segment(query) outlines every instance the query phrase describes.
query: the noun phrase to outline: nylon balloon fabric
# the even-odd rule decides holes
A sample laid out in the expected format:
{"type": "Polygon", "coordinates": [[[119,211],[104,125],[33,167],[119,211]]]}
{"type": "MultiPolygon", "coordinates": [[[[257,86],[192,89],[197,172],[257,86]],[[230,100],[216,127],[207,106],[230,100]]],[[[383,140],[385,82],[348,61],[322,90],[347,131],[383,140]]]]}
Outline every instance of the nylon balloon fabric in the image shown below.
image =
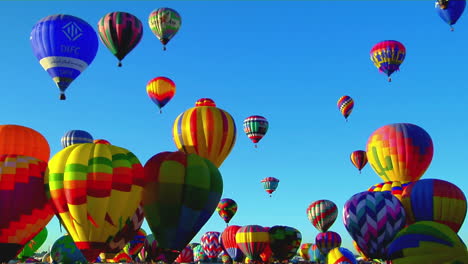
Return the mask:
{"type": "Polygon", "coordinates": [[[324,232],[318,233],[315,239],[315,244],[320,251],[324,256],[327,256],[328,252],[332,249],[338,247],[340,247],[342,242],[341,236],[337,233],[332,231],[326,231],[328,232],[324,232]]]}
{"type": "Polygon", "coordinates": [[[337,106],[339,110],[347,122],[347,120],[353,109],[354,105],[354,100],[349,96],[345,95],[345,96],[340,97],[337,102],[337,106]]]}
{"type": "Polygon", "coordinates": [[[459,231],[465,219],[467,211],[467,200],[462,190],[455,185],[447,181],[436,179],[422,179],[411,184],[406,187],[402,195],[402,202],[407,214],[407,224],[411,224],[420,221],[434,221],[448,226],[455,232],[459,231]]]}
{"type": "Polygon", "coordinates": [[[387,255],[387,247],[397,233],[405,226],[406,220],[406,213],[400,201],[394,196],[387,192],[370,192],[366,191],[353,195],[345,204],[343,210],[343,222],[349,234],[366,256],[373,259],[386,259],[387,255]]]}
{"type": "MultiPolygon", "coordinates": [[[[436,0],[435,3],[435,9],[437,13],[444,22],[451,26],[455,24],[464,12],[466,5],[466,1],[464,0],[436,0]]],[[[453,32],[453,27],[451,27],[451,28],[453,32]]]]}
{"type": "MultiPolygon", "coordinates": [[[[115,238],[119,232],[134,215],[141,201],[145,181],[143,168],[136,156],[127,149],[112,145],[88,143],[71,145],[57,153],[49,162],[45,179],[46,191],[50,194],[58,216],[82,253],[90,261],[94,261],[99,254],[108,250],[109,242],[115,238]]],[[[122,242],[121,248],[133,237],[130,237],[126,242],[122,242]]]]}
{"type": "Polygon", "coordinates": [[[274,258],[280,261],[289,260],[293,258],[296,254],[301,245],[302,239],[302,235],[299,230],[295,228],[287,226],[272,226],[268,232],[269,234],[269,241],[271,250],[274,258]]]}
{"type": "Polygon", "coordinates": [[[69,130],[71,131],[67,131],[61,139],[61,144],[63,148],[65,148],[69,146],[74,144],[85,143],[93,143],[93,139],[92,135],[88,132],[83,130],[69,130]]]}
{"type": "MultiPolygon", "coordinates": [[[[223,179],[217,167],[207,159],[194,154],[187,154],[183,152],[177,151],[175,152],[162,152],[155,155],[148,160],[144,166],[147,185],[144,189],[143,198],[145,217],[152,232],[157,239],[160,248],[164,250],[171,250],[180,251],[186,246],[205,224],[215,211],[223,191],[223,179]]],[[[178,254],[173,257],[176,258],[178,254]]]]}
{"type": "Polygon", "coordinates": [[[327,264],[357,264],[357,262],[356,258],[353,253],[349,250],[345,248],[341,247],[337,247],[329,251],[327,258],[327,264]]]}
{"type": "Polygon", "coordinates": [[[48,163],[50,154],[50,147],[48,142],[42,134],[35,130],[31,128],[19,125],[9,124],[5,125],[0,125],[0,155],[8,154],[21,155],[32,157],[48,163]]]}
{"type": "Polygon", "coordinates": [[[152,79],[147,83],[146,90],[149,98],[157,105],[161,112],[163,107],[174,97],[176,90],[176,86],[174,82],[170,79],[166,77],[157,77],[152,79]]]}
{"type": "Polygon", "coordinates": [[[208,159],[219,168],[231,151],[234,146],[236,139],[236,127],[233,117],[227,112],[217,107],[213,100],[205,98],[196,101],[196,106],[187,110],[179,115],[174,122],[173,127],[173,139],[176,145],[177,149],[186,153],[195,154],[208,159]]]}
{"type": "Polygon", "coordinates": [[[236,234],[236,241],[238,246],[244,254],[248,258],[253,261],[260,261],[261,259],[260,255],[269,244],[269,234],[267,230],[261,226],[257,225],[248,225],[240,228],[236,234]]]}
{"type": "Polygon", "coordinates": [[[33,52],[42,67],[50,76],[56,84],[60,91],[60,99],[65,101],[65,91],[69,86],[92,62],[97,54],[98,46],[98,37],[92,26],[82,19],[74,16],[63,14],[58,14],[45,17],[38,21],[33,28],[30,36],[30,40],[33,52]]]}
{"type": "Polygon", "coordinates": [[[400,66],[403,62],[405,58],[406,54],[406,50],[405,46],[401,43],[397,41],[393,40],[386,40],[380,42],[373,46],[370,52],[370,58],[371,60],[379,71],[384,73],[388,76],[388,80],[391,81],[390,76],[396,71],[398,71],[400,66]]]}
{"type": "Polygon", "coordinates": [[[243,260],[244,259],[244,255],[243,253],[238,246],[236,240],[236,234],[237,232],[241,227],[242,226],[232,225],[225,228],[221,235],[221,242],[224,248],[229,255],[234,261],[239,262],[243,260]]]}
{"type": "Polygon", "coordinates": [[[359,171],[361,174],[361,171],[367,163],[368,161],[366,152],[363,150],[355,150],[357,151],[353,151],[350,155],[350,159],[352,163],[359,171]]]}
{"type": "Polygon", "coordinates": [[[0,207],[2,210],[2,215],[0,218],[0,262],[7,262],[17,256],[25,245],[39,233],[49,222],[54,214],[51,202],[46,195],[44,191],[44,176],[47,166],[45,162],[35,158],[27,156],[9,154],[11,155],[0,155],[0,207]]]}
{"type": "Polygon", "coordinates": [[[166,46],[171,39],[176,35],[179,30],[181,26],[181,17],[179,13],[175,10],[170,8],[165,7],[163,8],[159,8],[152,11],[149,16],[148,21],[149,26],[154,35],[158,38],[163,45],[163,49],[166,50],[166,46]]]}
{"type": "Polygon", "coordinates": [[[267,119],[265,117],[257,115],[253,115],[255,116],[250,116],[246,118],[243,122],[243,127],[244,131],[248,137],[252,142],[256,144],[257,143],[265,136],[267,132],[269,127],[269,123],[267,119]]]}
{"type": "Polygon", "coordinates": [[[375,173],[386,182],[391,181],[399,181],[402,183],[410,182],[419,180],[428,168],[432,160],[434,151],[432,139],[424,129],[416,125],[408,123],[396,123],[381,127],[372,133],[368,139],[367,146],[367,157],[370,164],[375,173]]]}
{"type": "Polygon", "coordinates": [[[388,181],[390,182],[379,183],[374,185],[370,187],[367,191],[378,192],[388,192],[395,196],[398,200],[402,201],[402,195],[405,188],[412,182],[402,183],[398,181],[388,181]]]}
{"type": "Polygon", "coordinates": [[[325,232],[332,226],[336,219],[338,214],[338,210],[336,204],[329,200],[321,199],[323,200],[317,200],[310,204],[306,210],[307,217],[314,227],[320,232],[325,232]]]}
{"type": "Polygon", "coordinates": [[[466,246],[456,233],[444,224],[430,221],[422,221],[410,225],[399,232],[389,246],[388,251],[389,257],[393,264],[433,263],[442,263],[453,260],[457,258],[466,258],[468,255],[466,246]]]}
{"type": "Polygon", "coordinates": [[[236,213],[238,208],[237,203],[233,200],[229,198],[225,198],[221,199],[217,206],[216,210],[225,223],[228,224],[232,218],[236,213]]]}
{"type": "Polygon", "coordinates": [[[83,256],[81,252],[76,246],[72,238],[68,235],[64,235],[55,241],[52,246],[50,251],[51,259],[56,263],[66,263],[83,264],[88,263],[84,256],[83,256]]]}
{"type": "Polygon", "coordinates": [[[213,260],[217,258],[218,256],[222,251],[222,249],[221,244],[219,240],[220,236],[220,232],[213,231],[209,231],[202,235],[200,243],[208,259],[213,260]]]}

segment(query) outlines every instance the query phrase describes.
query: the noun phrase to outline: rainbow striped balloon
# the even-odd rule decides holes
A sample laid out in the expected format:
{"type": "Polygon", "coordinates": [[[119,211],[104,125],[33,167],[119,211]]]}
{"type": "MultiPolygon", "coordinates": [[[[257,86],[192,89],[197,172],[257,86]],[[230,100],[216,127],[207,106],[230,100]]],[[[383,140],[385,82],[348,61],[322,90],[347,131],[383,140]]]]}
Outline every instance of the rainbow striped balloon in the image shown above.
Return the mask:
{"type": "Polygon", "coordinates": [[[402,183],[398,181],[388,181],[390,182],[379,183],[374,185],[370,187],[367,191],[376,192],[388,192],[395,196],[398,200],[402,201],[402,196],[404,189],[412,182],[402,183]]]}
{"type": "Polygon", "coordinates": [[[387,246],[393,239],[397,232],[401,230],[405,225],[406,221],[406,216],[405,211],[400,201],[394,196],[387,192],[371,192],[365,191],[354,195],[345,203],[343,211],[343,222],[348,232],[365,255],[373,259],[385,259],[387,246]]]}
{"type": "Polygon", "coordinates": [[[406,50],[403,44],[397,41],[393,40],[386,40],[380,42],[373,46],[370,52],[370,58],[379,71],[385,73],[388,77],[388,82],[392,81],[390,77],[393,72],[398,71],[400,66],[404,60],[406,55],[406,50]]]}
{"type": "Polygon", "coordinates": [[[233,200],[228,198],[225,198],[221,199],[217,206],[216,210],[220,216],[225,222],[227,225],[229,222],[236,213],[238,209],[237,203],[233,200]]]}
{"type": "Polygon", "coordinates": [[[433,153],[433,143],[431,138],[427,132],[417,125],[406,123],[396,123],[381,127],[372,133],[369,138],[367,144],[367,158],[372,168],[383,181],[399,181],[403,183],[415,181],[422,177],[432,161],[433,153]]]}
{"type": "Polygon", "coordinates": [[[435,179],[424,179],[414,182],[406,187],[402,195],[402,202],[407,214],[407,224],[411,224],[420,221],[434,221],[448,226],[455,232],[459,231],[465,219],[467,211],[467,200],[462,190],[454,184],[443,180],[435,179]]]}
{"type": "Polygon", "coordinates": [[[337,103],[338,108],[345,119],[347,122],[347,119],[351,113],[353,109],[354,105],[354,100],[349,96],[345,95],[345,96],[340,97],[337,103]]]}
{"type": "Polygon", "coordinates": [[[174,82],[170,79],[166,77],[156,77],[151,80],[147,83],[146,90],[149,97],[158,107],[162,113],[162,108],[174,97],[176,90],[176,86],[174,82]]]}
{"type": "Polygon", "coordinates": [[[192,153],[208,159],[212,162],[219,168],[231,151],[234,146],[236,139],[236,127],[233,117],[227,112],[217,107],[212,99],[203,98],[196,102],[196,106],[185,111],[177,117],[173,125],[173,139],[178,149],[186,153],[192,153]]]}
{"type": "Polygon", "coordinates": [[[256,261],[260,261],[261,259],[260,255],[265,249],[269,244],[269,234],[267,230],[263,227],[258,225],[248,225],[240,228],[236,234],[236,241],[238,246],[244,254],[247,257],[251,260],[256,261]]]}
{"type": "Polygon", "coordinates": [[[360,174],[361,172],[361,171],[367,163],[368,161],[366,152],[363,150],[355,150],[357,151],[353,151],[350,155],[350,159],[352,163],[359,171],[360,174]]]}
{"type": "Polygon", "coordinates": [[[317,230],[321,232],[325,232],[332,226],[336,219],[338,214],[337,207],[332,201],[326,200],[317,200],[309,205],[306,211],[309,220],[317,230]]]}
{"type": "Polygon", "coordinates": [[[327,258],[327,264],[357,264],[357,261],[353,253],[349,250],[345,248],[341,247],[337,247],[329,251],[327,258]]]}
{"type": "MultiPolygon", "coordinates": [[[[399,232],[388,247],[388,255],[393,264],[398,264],[431,263],[437,264],[442,263],[446,264],[451,263],[455,264],[457,259],[460,260],[467,259],[468,256],[467,247],[457,234],[446,225],[431,221],[422,221],[410,225],[399,232]]],[[[457,262],[463,264],[468,262],[457,262]]]]}
{"type": "Polygon", "coordinates": [[[328,256],[327,255],[331,249],[335,248],[340,246],[342,242],[341,236],[337,233],[332,231],[326,231],[328,232],[324,232],[318,233],[315,239],[315,243],[320,251],[324,256],[328,256]]]}

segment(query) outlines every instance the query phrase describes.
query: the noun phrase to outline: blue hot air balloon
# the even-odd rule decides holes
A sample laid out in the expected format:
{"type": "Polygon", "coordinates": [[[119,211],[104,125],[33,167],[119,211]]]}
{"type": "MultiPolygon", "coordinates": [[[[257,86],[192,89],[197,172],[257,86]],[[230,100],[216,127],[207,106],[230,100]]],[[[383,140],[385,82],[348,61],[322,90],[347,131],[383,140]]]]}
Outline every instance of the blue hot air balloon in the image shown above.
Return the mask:
{"type": "Polygon", "coordinates": [[[464,11],[466,4],[466,0],[436,0],[435,3],[435,7],[436,11],[441,18],[449,25],[451,26],[451,30],[453,31],[454,30],[452,26],[453,25],[454,25],[461,16],[464,11]]]}
{"type": "Polygon", "coordinates": [[[61,144],[63,148],[65,148],[71,145],[79,143],[93,143],[93,138],[91,134],[85,131],[81,130],[69,130],[71,131],[67,131],[61,139],[61,144]]]}
{"type": "Polygon", "coordinates": [[[30,40],[34,54],[43,68],[47,71],[60,90],[60,99],[65,101],[65,91],[68,87],[91,63],[94,59],[96,55],[98,47],[98,38],[96,33],[92,26],[80,18],[69,15],[59,14],[46,17],[38,21],[33,28],[30,36],[30,40]]]}

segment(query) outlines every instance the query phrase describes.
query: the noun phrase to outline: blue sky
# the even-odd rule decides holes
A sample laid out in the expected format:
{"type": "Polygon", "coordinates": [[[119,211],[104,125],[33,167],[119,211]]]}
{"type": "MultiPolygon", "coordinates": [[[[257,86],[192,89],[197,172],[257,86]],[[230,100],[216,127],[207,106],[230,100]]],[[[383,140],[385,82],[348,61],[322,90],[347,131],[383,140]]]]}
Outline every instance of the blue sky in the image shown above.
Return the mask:
{"type": "MultiPolygon", "coordinates": [[[[196,99],[208,97],[233,116],[237,125],[237,141],[233,150],[220,168],[224,181],[224,197],[236,200],[240,209],[230,223],[238,225],[258,224],[263,226],[286,225],[300,229],[304,242],[313,242],[318,231],[308,221],[305,211],[310,203],[319,199],[333,200],[339,208],[339,217],[330,230],[337,232],[343,237],[343,246],[354,250],[341,218],[342,208],[348,198],[381,181],[368,164],[360,175],[349,161],[349,155],[353,150],[364,149],[369,135],[379,127],[392,123],[407,122],[419,125],[431,135],[434,143],[434,159],[423,178],[436,178],[450,181],[464,190],[468,189],[465,167],[468,159],[466,113],[468,68],[464,59],[468,57],[468,25],[464,16],[456,23],[454,33],[436,14],[433,1],[130,1],[1,1],[0,6],[4,20],[0,75],[2,123],[28,126],[42,133],[49,141],[52,155],[61,150],[60,139],[65,132],[72,129],[81,129],[134,152],[143,164],[153,155],[163,151],[175,151],[171,128],[176,116],[194,105],[196,99]],[[59,91],[33,55],[29,40],[31,29],[37,21],[46,16],[60,13],[73,15],[84,19],[96,29],[98,20],[111,11],[126,11],[136,16],[145,24],[142,41],[123,61],[123,67],[118,68],[116,59],[101,42],[94,62],[68,88],[66,101],[58,101],[59,91]],[[388,83],[385,75],[380,74],[369,59],[369,51],[375,43],[389,39],[398,40],[406,46],[407,54],[400,72],[393,74],[393,82],[388,83]],[[163,52],[159,42],[149,29],[147,22],[149,12],[160,7],[172,7],[182,15],[182,27],[163,52]],[[161,113],[146,95],[145,86],[149,80],[158,76],[170,77],[177,85],[176,95],[161,113]],[[242,120],[251,115],[263,115],[270,121],[270,129],[256,150],[242,130],[242,120]],[[337,109],[336,102],[344,94],[355,99],[355,107],[347,123],[337,109]],[[269,176],[280,179],[279,187],[270,199],[259,180],[269,176]]],[[[192,241],[198,241],[206,231],[223,231],[225,224],[216,212],[192,241]]],[[[42,249],[48,248],[61,234],[55,217],[48,226],[49,236],[42,249]]],[[[467,242],[468,229],[465,224],[458,234],[467,242]]],[[[146,222],[142,228],[149,232],[146,222]]]]}

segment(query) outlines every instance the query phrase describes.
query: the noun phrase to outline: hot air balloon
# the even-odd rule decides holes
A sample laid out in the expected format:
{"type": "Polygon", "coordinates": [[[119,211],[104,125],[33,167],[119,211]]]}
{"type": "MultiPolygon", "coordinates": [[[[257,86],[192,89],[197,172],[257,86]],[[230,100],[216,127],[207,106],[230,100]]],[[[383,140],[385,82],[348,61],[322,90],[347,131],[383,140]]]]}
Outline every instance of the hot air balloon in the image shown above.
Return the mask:
{"type": "Polygon", "coordinates": [[[305,243],[300,246],[299,253],[300,257],[307,261],[311,260],[310,259],[309,252],[309,248],[314,244],[310,243],[305,243]]]}
{"type": "Polygon", "coordinates": [[[345,96],[340,97],[337,103],[337,106],[339,110],[345,119],[347,122],[348,120],[348,118],[352,111],[354,106],[354,100],[349,96],[345,95],[345,96]]]}
{"type": "Polygon", "coordinates": [[[341,237],[338,233],[331,231],[326,231],[328,232],[324,232],[318,233],[315,239],[315,243],[318,248],[323,255],[326,256],[331,249],[338,247],[340,247],[342,241],[341,237]]]}
{"type": "Polygon", "coordinates": [[[388,255],[393,264],[433,263],[443,263],[458,258],[462,258],[468,256],[467,250],[466,246],[456,233],[448,227],[446,225],[431,221],[422,221],[410,225],[399,232],[398,233],[388,247],[388,255]]]}
{"type": "Polygon", "coordinates": [[[422,179],[411,184],[406,187],[402,195],[402,203],[405,209],[407,216],[407,224],[411,224],[420,221],[434,221],[449,226],[454,232],[458,232],[465,219],[467,211],[467,200],[462,190],[455,185],[449,182],[437,179],[422,179]]]}
{"type": "MultiPolygon", "coordinates": [[[[47,190],[50,194],[60,219],[87,260],[94,261],[99,254],[108,250],[109,243],[119,232],[125,223],[131,220],[137,209],[142,197],[143,187],[145,185],[143,169],[137,157],[131,152],[126,149],[117,146],[104,144],[85,143],[72,145],[58,152],[49,162],[48,170],[44,181],[48,184],[47,190]]],[[[123,242],[122,248],[127,242],[123,242]]]]}
{"type": "Polygon", "coordinates": [[[173,125],[173,139],[177,148],[181,151],[191,154],[196,154],[209,160],[219,168],[231,151],[235,143],[236,137],[236,127],[232,116],[225,111],[217,107],[213,100],[206,98],[202,98],[197,101],[194,107],[187,110],[177,117],[173,125]]]}
{"type": "Polygon", "coordinates": [[[321,252],[319,248],[318,248],[316,244],[312,244],[310,248],[309,249],[309,254],[310,260],[314,262],[321,263],[325,262],[325,257],[321,252]]]}
{"type": "Polygon", "coordinates": [[[202,235],[200,244],[201,244],[205,253],[209,260],[215,260],[218,256],[222,249],[219,239],[220,235],[220,232],[210,231],[202,235]]]}
{"type": "Polygon", "coordinates": [[[327,264],[357,264],[357,261],[353,253],[349,250],[345,248],[341,247],[337,247],[329,251],[327,258],[327,264]]]}
{"type": "Polygon", "coordinates": [[[203,262],[207,260],[207,258],[205,253],[201,245],[200,244],[193,248],[194,260],[194,262],[203,262]]]}
{"type": "Polygon", "coordinates": [[[427,132],[417,125],[406,123],[396,123],[381,127],[372,133],[369,138],[367,144],[367,157],[372,168],[383,181],[399,181],[402,183],[417,181],[425,172],[431,163],[433,155],[433,143],[431,138],[427,132]]]}
{"type": "Polygon", "coordinates": [[[255,116],[250,116],[245,119],[243,123],[243,125],[244,131],[249,138],[254,144],[255,142],[255,147],[257,147],[257,143],[264,137],[268,130],[269,126],[268,120],[265,117],[257,115],[253,115],[255,116]]]}
{"type": "Polygon", "coordinates": [[[30,40],[34,54],[43,68],[47,71],[60,90],[60,100],[65,100],[65,91],[69,86],[91,63],[95,58],[98,48],[98,42],[97,35],[92,26],[85,21],[77,17],[63,14],[59,14],[46,17],[38,21],[33,28],[30,36],[30,40]]]}
{"type": "Polygon", "coordinates": [[[354,247],[359,255],[363,258],[363,260],[367,261],[372,260],[366,256],[359,247],[357,243],[355,243],[357,242],[353,240],[352,242],[354,247]]]}
{"type": "MultiPolygon", "coordinates": [[[[274,261],[274,260],[272,257],[272,251],[268,242],[264,249],[260,254],[260,256],[261,260],[265,263],[270,263],[274,261]]],[[[269,232],[270,228],[271,227],[263,227],[266,232],[269,232]]],[[[248,259],[246,256],[246,260],[248,259]]]]}
{"type": "Polygon", "coordinates": [[[454,25],[461,16],[463,13],[466,6],[466,1],[464,0],[436,0],[435,3],[435,7],[436,11],[443,21],[447,23],[450,27],[451,31],[455,29],[451,26],[454,25]]]}
{"type": "Polygon", "coordinates": [[[121,67],[122,65],[121,61],[125,58],[125,56],[133,50],[137,46],[141,39],[143,34],[143,27],[141,21],[135,16],[126,12],[110,12],[101,18],[98,22],[98,34],[101,41],[119,61],[117,66],[121,67]]]}
{"type": "Polygon", "coordinates": [[[352,163],[359,171],[360,174],[362,172],[360,171],[364,168],[368,161],[367,158],[366,152],[363,150],[355,150],[357,151],[353,151],[350,156],[350,159],[352,163]]]}
{"type": "Polygon", "coordinates": [[[71,236],[67,234],[61,237],[54,242],[51,248],[51,259],[56,263],[64,263],[84,264],[88,263],[84,256],[83,256],[81,252],[76,246],[71,236]]]}
{"type": "Polygon", "coordinates": [[[53,216],[53,210],[50,201],[44,192],[44,175],[47,165],[45,162],[32,157],[26,156],[9,154],[0,156],[0,206],[2,213],[0,220],[0,262],[7,262],[17,256],[26,244],[38,234],[49,222],[53,216]]]}
{"type": "Polygon", "coordinates": [[[137,233],[131,241],[126,244],[123,250],[123,252],[124,252],[131,256],[136,256],[140,252],[144,245],[144,243],[146,239],[146,232],[142,229],[140,228],[137,233]]]}
{"type": "Polygon", "coordinates": [[[95,144],[105,144],[110,145],[112,144],[108,141],[104,139],[97,139],[92,142],[95,144]]]}
{"type": "Polygon", "coordinates": [[[248,225],[240,228],[236,234],[236,241],[238,246],[244,254],[248,258],[253,261],[261,261],[260,255],[269,244],[269,235],[268,231],[266,231],[264,227],[257,225],[248,225]]]}
{"type": "Polygon", "coordinates": [[[71,145],[81,143],[93,143],[93,138],[91,134],[85,131],[81,130],[69,130],[71,131],[67,131],[61,139],[61,144],[63,148],[65,148],[71,145]]]}
{"type": "Polygon", "coordinates": [[[386,249],[388,245],[393,239],[397,232],[401,230],[405,225],[406,219],[405,211],[400,201],[394,196],[387,192],[371,192],[365,191],[353,195],[345,204],[343,210],[343,222],[349,234],[366,256],[373,259],[385,259],[387,254],[386,249]]]}
{"type": "Polygon", "coordinates": [[[307,216],[309,220],[316,229],[321,232],[325,232],[332,226],[335,221],[337,217],[338,212],[337,207],[332,201],[323,199],[321,200],[317,200],[310,204],[306,211],[307,216]]]}
{"type": "Polygon", "coordinates": [[[166,77],[156,77],[151,80],[147,83],[146,90],[149,97],[158,107],[160,109],[160,113],[162,113],[162,108],[174,97],[176,90],[176,86],[174,82],[170,79],[166,77]]]}
{"type": "MultiPolygon", "coordinates": [[[[223,181],[219,170],[210,161],[195,154],[188,154],[178,151],[176,152],[163,152],[155,155],[148,160],[144,166],[147,185],[144,190],[143,199],[145,217],[152,232],[158,241],[159,247],[163,250],[181,251],[204,225],[214,212],[222,194],[223,188],[223,181]]],[[[173,256],[168,256],[168,261],[172,261],[177,257],[178,253],[173,256]]]]}
{"type": "Polygon", "coordinates": [[[402,194],[404,190],[404,189],[412,182],[402,183],[398,181],[391,181],[387,182],[376,184],[370,187],[367,191],[378,192],[388,192],[395,196],[398,200],[402,201],[402,194]]]}
{"type": "Polygon", "coordinates": [[[270,194],[270,198],[271,196],[271,194],[275,191],[278,186],[279,182],[279,179],[272,177],[267,177],[262,180],[261,179],[261,183],[263,183],[263,186],[266,192],[270,194]]]}
{"type": "Polygon", "coordinates": [[[193,250],[190,246],[186,246],[181,252],[177,258],[176,258],[175,262],[178,263],[192,263],[194,258],[193,251],[193,250]]]}
{"type": "Polygon", "coordinates": [[[216,210],[220,216],[225,222],[227,225],[229,222],[236,213],[238,208],[237,204],[234,200],[227,198],[223,198],[218,204],[216,210]]]}
{"type": "Polygon", "coordinates": [[[292,259],[296,254],[301,244],[302,240],[302,235],[299,230],[295,228],[287,226],[273,226],[268,230],[269,236],[269,242],[273,257],[279,261],[283,261],[292,259]]]}
{"type": "Polygon", "coordinates": [[[34,255],[35,252],[40,248],[47,238],[48,232],[46,227],[44,227],[35,237],[26,244],[22,250],[17,256],[16,258],[22,260],[26,259],[34,255]]]}
{"type": "Polygon", "coordinates": [[[50,149],[49,144],[43,135],[35,130],[28,127],[17,125],[11,125],[0,125],[0,155],[9,154],[22,155],[26,156],[33,157],[42,161],[48,162],[50,155],[50,149]]]}
{"type": "Polygon", "coordinates": [[[132,259],[127,253],[121,252],[120,252],[112,259],[108,260],[108,262],[113,263],[132,263],[132,259]]]}
{"type": "Polygon", "coordinates": [[[406,50],[403,44],[397,41],[393,40],[386,40],[380,42],[373,46],[370,52],[370,58],[379,71],[385,73],[388,77],[388,81],[391,82],[391,76],[393,72],[398,71],[400,66],[404,60],[406,55],[406,50]]]}
{"type": "Polygon", "coordinates": [[[181,26],[181,17],[178,12],[173,9],[169,8],[160,8],[154,10],[149,16],[148,22],[150,28],[154,34],[160,41],[163,45],[163,50],[166,50],[166,46],[171,39],[176,35],[181,26]]]}
{"type": "Polygon", "coordinates": [[[242,227],[236,225],[232,225],[225,228],[221,235],[221,243],[225,250],[233,260],[237,262],[241,262],[244,258],[244,255],[238,246],[236,240],[236,235],[237,231],[242,227]]]}

